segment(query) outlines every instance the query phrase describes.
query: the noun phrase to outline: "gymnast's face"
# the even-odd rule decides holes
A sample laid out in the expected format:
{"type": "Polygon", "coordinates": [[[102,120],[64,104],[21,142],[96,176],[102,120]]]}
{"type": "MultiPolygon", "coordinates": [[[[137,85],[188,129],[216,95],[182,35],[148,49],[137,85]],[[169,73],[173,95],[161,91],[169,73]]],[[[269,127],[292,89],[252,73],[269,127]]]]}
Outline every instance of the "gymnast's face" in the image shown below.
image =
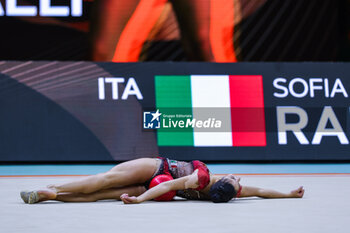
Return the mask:
{"type": "Polygon", "coordinates": [[[229,175],[228,175],[222,178],[223,179],[227,182],[233,185],[235,189],[236,190],[238,191],[240,187],[239,181],[240,183],[240,177],[236,177],[232,174],[231,174],[229,175]]]}

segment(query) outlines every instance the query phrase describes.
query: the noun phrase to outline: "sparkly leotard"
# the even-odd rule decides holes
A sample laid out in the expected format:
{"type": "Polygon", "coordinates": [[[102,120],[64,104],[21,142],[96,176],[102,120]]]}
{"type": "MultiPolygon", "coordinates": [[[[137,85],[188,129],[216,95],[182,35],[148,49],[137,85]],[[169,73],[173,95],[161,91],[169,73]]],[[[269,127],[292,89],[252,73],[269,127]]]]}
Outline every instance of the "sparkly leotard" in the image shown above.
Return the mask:
{"type": "MultiPolygon", "coordinates": [[[[174,179],[190,175],[194,172],[194,167],[193,162],[188,162],[173,160],[165,158],[159,158],[161,161],[158,169],[155,173],[150,180],[145,183],[145,186],[148,190],[150,182],[153,178],[159,175],[163,174],[167,174],[171,175],[174,179]]],[[[199,191],[192,189],[187,189],[185,190],[178,190],[176,193],[177,196],[188,199],[193,200],[210,200],[210,196],[206,194],[200,191],[199,191]]]]}

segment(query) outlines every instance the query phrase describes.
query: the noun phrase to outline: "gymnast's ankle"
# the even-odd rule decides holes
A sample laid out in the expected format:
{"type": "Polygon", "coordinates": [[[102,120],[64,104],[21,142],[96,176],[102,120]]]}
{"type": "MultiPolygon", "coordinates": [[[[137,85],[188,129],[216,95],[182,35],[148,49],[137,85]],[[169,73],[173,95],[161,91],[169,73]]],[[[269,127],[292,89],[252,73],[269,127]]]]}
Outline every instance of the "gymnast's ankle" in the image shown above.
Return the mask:
{"type": "Polygon", "coordinates": [[[57,194],[54,190],[48,189],[50,190],[38,190],[37,193],[39,198],[39,202],[49,200],[55,200],[57,196],[57,194]]]}

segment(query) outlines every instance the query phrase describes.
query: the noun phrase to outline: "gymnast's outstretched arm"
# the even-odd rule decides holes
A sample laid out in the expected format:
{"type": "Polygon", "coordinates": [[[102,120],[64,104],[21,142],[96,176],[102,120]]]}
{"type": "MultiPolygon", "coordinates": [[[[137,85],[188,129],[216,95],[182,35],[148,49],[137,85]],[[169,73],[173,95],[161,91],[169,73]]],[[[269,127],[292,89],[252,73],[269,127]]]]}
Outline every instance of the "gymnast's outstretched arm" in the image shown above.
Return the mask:
{"type": "Polygon", "coordinates": [[[170,191],[177,190],[182,190],[191,188],[193,189],[198,187],[199,186],[198,181],[198,170],[195,170],[192,174],[187,176],[176,179],[161,183],[158,185],[148,190],[139,196],[129,196],[129,195],[125,193],[120,196],[120,199],[126,204],[133,204],[140,203],[146,201],[151,200],[160,196],[170,191]]]}
{"type": "Polygon", "coordinates": [[[264,198],[302,198],[304,194],[304,189],[302,186],[295,190],[293,190],[287,193],[284,193],[269,189],[259,188],[255,187],[243,186],[242,189],[240,196],[241,197],[250,197],[254,196],[264,198]]]}

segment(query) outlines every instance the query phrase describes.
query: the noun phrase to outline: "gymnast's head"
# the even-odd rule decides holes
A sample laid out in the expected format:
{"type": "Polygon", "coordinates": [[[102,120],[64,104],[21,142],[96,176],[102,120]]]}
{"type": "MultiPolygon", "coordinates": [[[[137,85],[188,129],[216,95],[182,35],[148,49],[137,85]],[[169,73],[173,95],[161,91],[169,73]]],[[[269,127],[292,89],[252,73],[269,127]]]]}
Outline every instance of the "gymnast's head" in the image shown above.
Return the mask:
{"type": "Polygon", "coordinates": [[[224,203],[230,201],[231,199],[239,196],[241,189],[241,187],[239,183],[240,179],[241,178],[237,178],[231,174],[223,177],[215,182],[211,187],[209,192],[211,200],[215,203],[224,203]]]}

